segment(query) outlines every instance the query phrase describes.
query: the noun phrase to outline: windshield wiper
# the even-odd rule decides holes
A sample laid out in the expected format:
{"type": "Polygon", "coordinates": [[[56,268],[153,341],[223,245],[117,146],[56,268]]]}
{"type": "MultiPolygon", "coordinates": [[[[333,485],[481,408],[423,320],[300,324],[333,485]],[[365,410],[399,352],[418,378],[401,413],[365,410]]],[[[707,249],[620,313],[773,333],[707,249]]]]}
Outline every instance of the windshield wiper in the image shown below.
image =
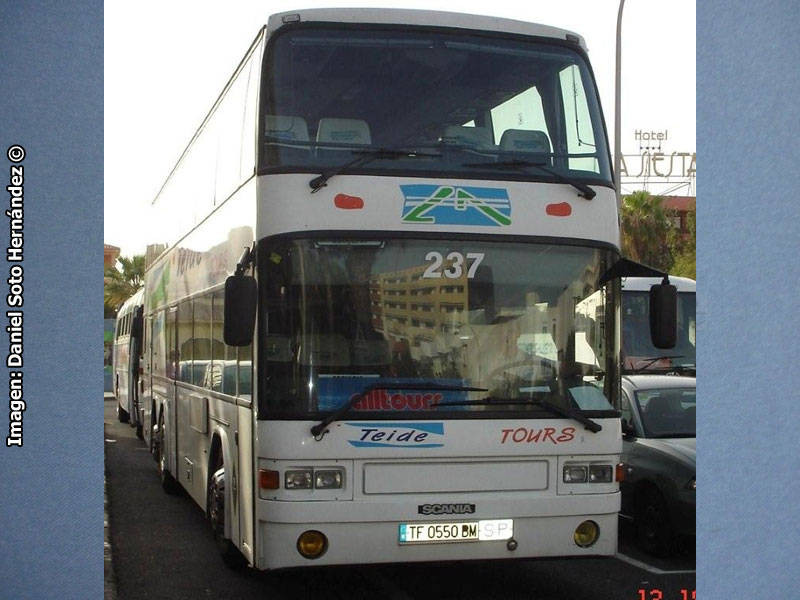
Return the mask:
{"type": "Polygon", "coordinates": [[[405,384],[393,383],[378,383],[369,385],[363,388],[361,392],[355,395],[347,402],[310,429],[312,435],[316,438],[325,430],[328,425],[335,421],[339,420],[357,403],[373,390],[414,390],[437,391],[479,391],[484,392],[489,391],[485,388],[481,388],[465,386],[430,384],[419,384],[411,383],[405,384]]]}
{"type": "Polygon", "coordinates": [[[574,187],[580,192],[578,195],[590,200],[596,196],[596,192],[589,186],[574,179],[566,176],[553,169],[548,167],[543,163],[532,161],[516,160],[503,161],[491,163],[465,163],[461,166],[477,168],[517,169],[523,171],[528,167],[534,167],[555,177],[559,182],[568,184],[574,187]]]}
{"type": "MultiPolygon", "coordinates": [[[[636,362],[637,366],[629,371],[632,374],[638,374],[640,373],[655,362],[661,360],[683,358],[683,355],[671,355],[669,356],[661,356],[641,359],[636,362]],[[642,362],[646,363],[642,365],[639,364],[642,362]]],[[[677,368],[672,366],[669,368],[677,368]]]]}
{"type": "Polygon", "coordinates": [[[575,420],[584,425],[586,429],[596,433],[602,430],[602,426],[579,412],[561,407],[545,400],[533,398],[524,398],[520,399],[491,397],[475,400],[456,401],[448,402],[440,402],[434,405],[438,407],[445,406],[476,405],[527,405],[531,404],[536,405],[556,415],[575,420]]]}
{"type": "Polygon", "coordinates": [[[684,363],[686,364],[674,365],[670,365],[670,370],[678,374],[687,374],[692,376],[696,376],[696,364],[690,363],[684,363]]]}
{"type": "Polygon", "coordinates": [[[313,194],[323,187],[330,178],[347,170],[376,160],[383,159],[412,158],[426,158],[441,157],[440,153],[426,153],[411,149],[406,150],[402,149],[388,149],[383,148],[374,150],[352,150],[351,153],[360,156],[348,162],[322,172],[322,174],[310,180],[309,185],[312,189],[313,194]]]}

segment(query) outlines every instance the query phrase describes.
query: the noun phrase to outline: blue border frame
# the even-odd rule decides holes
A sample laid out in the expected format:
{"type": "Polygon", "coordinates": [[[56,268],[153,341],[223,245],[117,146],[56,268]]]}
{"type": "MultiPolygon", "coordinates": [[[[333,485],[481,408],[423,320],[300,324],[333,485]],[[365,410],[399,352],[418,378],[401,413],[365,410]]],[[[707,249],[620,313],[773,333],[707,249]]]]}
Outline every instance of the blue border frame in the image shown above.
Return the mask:
{"type": "MultiPolygon", "coordinates": [[[[7,598],[97,598],[103,595],[103,426],[101,396],[102,271],[101,267],[103,180],[103,3],[99,0],[21,0],[0,3],[0,91],[0,160],[3,191],[9,183],[11,163],[5,154],[13,143],[24,147],[24,219],[23,392],[26,408],[23,418],[23,447],[6,447],[9,409],[7,391],[1,404],[0,471],[4,487],[0,509],[0,596],[7,598]]],[[[8,262],[0,261],[1,328],[5,329],[8,262]]],[[[8,217],[0,227],[0,245],[5,248],[9,240],[8,217]]],[[[0,369],[0,385],[7,390],[8,368],[0,369]]],[[[8,341],[4,336],[0,352],[5,357],[8,341]]],[[[2,213],[10,207],[5,195],[2,213]]]]}
{"type": "MultiPolygon", "coordinates": [[[[781,597],[796,587],[795,510],[800,484],[794,474],[796,459],[795,419],[798,336],[794,324],[799,313],[797,244],[800,207],[792,189],[800,158],[797,119],[800,84],[800,41],[795,30],[800,18],[800,6],[791,1],[706,0],[698,3],[698,143],[704,166],[699,183],[699,280],[701,392],[698,511],[698,587],[702,598],[781,597]]],[[[102,132],[103,4],[98,0],[20,0],[0,3],[0,57],[0,146],[20,143],[26,148],[25,279],[25,447],[0,449],[4,494],[0,509],[0,578],[4,598],[88,598],[102,594],[102,421],[99,417],[101,292],[99,250],[102,239],[102,132]]],[[[671,43],[681,43],[678,31],[671,43]]]]}
{"type": "Polygon", "coordinates": [[[800,5],[790,0],[756,2],[715,0],[698,2],[697,107],[699,149],[703,167],[698,186],[698,310],[701,315],[698,361],[701,375],[697,386],[701,397],[698,442],[697,584],[699,598],[772,598],[793,596],[800,578],[796,564],[797,511],[800,481],[797,475],[797,376],[800,345],[797,323],[800,312],[798,242],[800,203],[793,192],[800,159],[798,116],[800,39],[796,31],[800,18],[800,5]]]}

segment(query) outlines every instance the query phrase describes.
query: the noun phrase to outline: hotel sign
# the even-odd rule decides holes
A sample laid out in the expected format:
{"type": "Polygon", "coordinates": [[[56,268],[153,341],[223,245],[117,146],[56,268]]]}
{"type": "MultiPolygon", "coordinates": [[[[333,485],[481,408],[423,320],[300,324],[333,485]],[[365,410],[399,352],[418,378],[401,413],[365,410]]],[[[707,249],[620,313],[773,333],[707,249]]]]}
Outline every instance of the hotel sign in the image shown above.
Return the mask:
{"type": "Polygon", "coordinates": [[[634,138],[639,142],[640,155],[621,155],[620,174],[622,178],[647,178],[652,177],[668,179],[681,179],[694,178],[696,174],[696,152],[663,152],[661,148],[662,141],[669,141],[668,130],[660,131],[650,131],[636,130],[634,138]]]}

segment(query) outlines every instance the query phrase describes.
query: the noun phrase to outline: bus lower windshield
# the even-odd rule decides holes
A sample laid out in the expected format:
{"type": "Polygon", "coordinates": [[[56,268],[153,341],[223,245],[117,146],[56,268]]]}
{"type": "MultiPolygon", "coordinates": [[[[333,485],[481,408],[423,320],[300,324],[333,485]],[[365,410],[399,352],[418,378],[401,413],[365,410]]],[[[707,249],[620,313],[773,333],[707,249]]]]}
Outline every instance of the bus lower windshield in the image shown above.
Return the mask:
{"type": "Polygon", "coordinates": [[[457,417],[506,417],[539,411],[536,400],[600,416],[616,407],[618,358],[614,350],[618,291],[613,285],[599,288],[596,282],[617,256],[609,250],[553,244],[478,241],[469,239],[331,239],[274,238],[260,244],[259,418],[312,418],[334,411],[368,388],[374,388],[355,404],[347,418],[400,418],[435,412],[457,417]],[[464,403],[490,397],[509,403],[464,403]],[[476,392],[457,388],[480,388],[476,392]]]}

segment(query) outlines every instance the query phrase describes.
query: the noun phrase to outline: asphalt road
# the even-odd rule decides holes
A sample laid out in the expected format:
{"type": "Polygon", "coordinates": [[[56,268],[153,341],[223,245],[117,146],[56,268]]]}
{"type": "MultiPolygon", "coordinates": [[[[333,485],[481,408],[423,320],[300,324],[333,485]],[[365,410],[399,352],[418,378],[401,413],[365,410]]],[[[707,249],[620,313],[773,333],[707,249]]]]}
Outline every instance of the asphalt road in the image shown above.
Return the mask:
{"type": "Polygon", "coordinates": [[[111,584],[118,600],[291,599],[403,600],[407,599],[554,600],[692,600],[695,587],[695,549],[687,548],[677,557],[661,561],[639,553],[631,544],[629,526],[621,522],[619,556],[610,559],[489,561],[476,563],[443,563],[311,568],[264,573],[249,571],[232,571],[225,567],[218,555],[202,510],[185,494],[170,496],[161,491],[155,464],[145,444],[136,438],[134,430],[117,421],[113,398],[104,402],[106,473],[114,580],[111,584]]]}

